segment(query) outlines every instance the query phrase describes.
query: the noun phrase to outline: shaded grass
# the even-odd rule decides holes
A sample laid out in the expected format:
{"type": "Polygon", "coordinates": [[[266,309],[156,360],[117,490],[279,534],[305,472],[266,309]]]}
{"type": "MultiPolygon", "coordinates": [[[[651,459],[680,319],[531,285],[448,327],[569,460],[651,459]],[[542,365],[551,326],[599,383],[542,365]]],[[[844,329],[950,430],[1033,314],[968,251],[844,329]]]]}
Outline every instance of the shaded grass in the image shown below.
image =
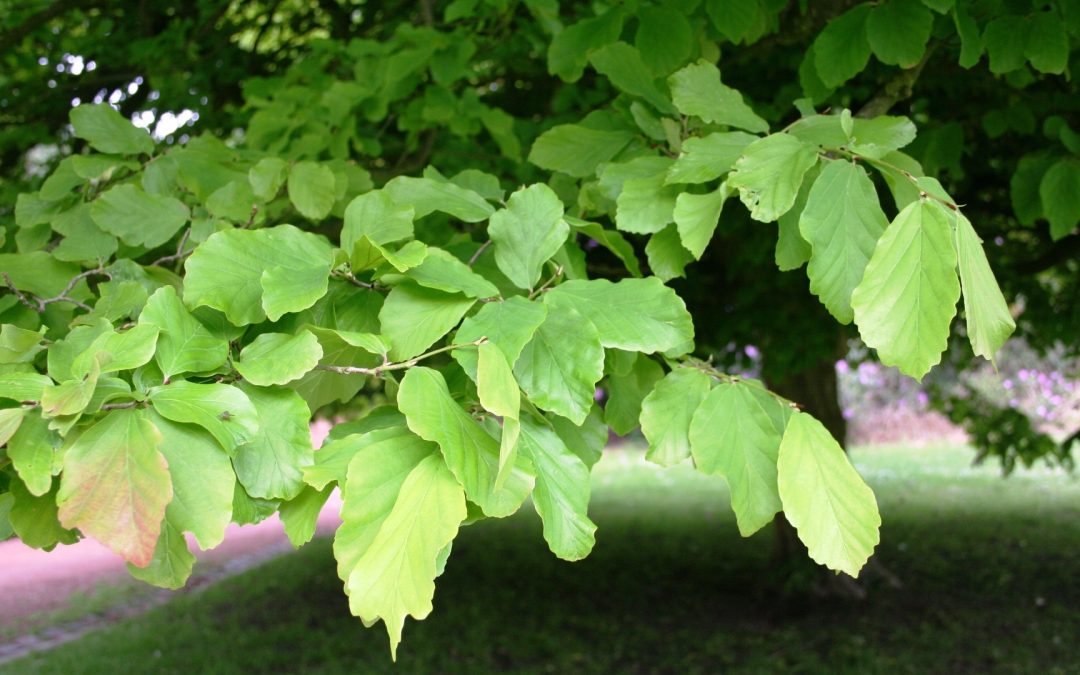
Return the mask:
{"type": "Polygon", "coordinates": [[[871,587],[868,601],[823,599],[788,589],[770,565],[772,533],[767,530],[746,541],[738,536],[722,482],[699,475],[687,467],[659,471],[640,461],[640,452],[610,452],[595,472],[592,516],[599,526],[596,549],[587,560],[574,564],[557,561],[546,550],[535,515],[527,511],[507,520],[479,523],[462,531],[435,597],[435,612],[425,622],[408,622],[397,665],[391,663],[382,625],[366,630],[348,613],[327,540],[318,540],[302,550],[43,655],[0,668],[5,673],[230,673],[247,672],[376,673],[594,672],[901,673],[951,672],[1080,673],[1080,586],[1074,581],[1080,569],[1080,484],[1067,476],[1033,471],[1002,480],[993,469],[971,470],[969,450],[877,448],[857,451],[854,458],[877,492],[885,522],[877,558],[904,581],[904,588],[871,587]]]}

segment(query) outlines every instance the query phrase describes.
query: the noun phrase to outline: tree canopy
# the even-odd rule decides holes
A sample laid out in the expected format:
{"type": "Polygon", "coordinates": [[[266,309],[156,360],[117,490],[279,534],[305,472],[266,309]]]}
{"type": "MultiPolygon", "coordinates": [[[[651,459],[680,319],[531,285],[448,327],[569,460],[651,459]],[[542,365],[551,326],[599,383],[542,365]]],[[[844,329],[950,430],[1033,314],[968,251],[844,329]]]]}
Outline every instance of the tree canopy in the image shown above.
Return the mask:
{"type": "MultiPolygon", "coordinates": [[[[206,549],[221,542],[227,523],[254,523],[278,511],[295,546],[310,540],[319,510],[336,487],[344,499],[334,550],[350,609],[367,625],[383,620],[395,652],[406,617],[425,618],[459,527],[516,512],[530,495],[553,554],[576,561],[592,550],[595,526],[588,517],[589,475],[609,436],[640,428],[658,465],[686,462],[727,481],[740,532],[748,537],[782,512],[820,565],[855,577],[879,541],[876,499],[841,450],[842,436],[810,388],[791,385],[857,335],[885,363],[916,379],[994,357],[1015,329],[1035,346],[1075,339],[1080,215],[1080,135],[1070,127],[1080,100],[1070,77],[1080,30],[1080,4],[1023,0],[887,0],[883,2],[748,0],[561,4],[548,0],[458,0],[439,6],[320,1],[110,3],[58,0],[31,6],[0,6],[0,154],[0,324],[0,533],[43,549],[93,536],[127,559],[132,575],[164,587],[183,586],[194,564],[184,533],[206,549]],[[758,344],[765,353],[764,383],[728,369],[725,344],[758,344]],[[310,443],[309,420],[338,406],[353,413],[317,452],[310,443]]],[[[1069,453],[1014,421],[1007,442],[986,442],[987,450],[1008,457],[1069,453]]],[[[940,401],[968,425],[999,424],[1004,413],[943,389],[940,401]]]]}

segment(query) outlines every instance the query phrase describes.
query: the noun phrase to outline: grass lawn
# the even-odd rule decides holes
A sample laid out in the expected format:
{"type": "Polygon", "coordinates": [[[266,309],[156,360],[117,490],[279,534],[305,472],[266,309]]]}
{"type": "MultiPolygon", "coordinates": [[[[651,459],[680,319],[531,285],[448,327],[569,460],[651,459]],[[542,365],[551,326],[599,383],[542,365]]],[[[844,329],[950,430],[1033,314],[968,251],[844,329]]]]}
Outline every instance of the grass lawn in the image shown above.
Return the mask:
{"type": "Polygon", "coordinates": [[[0,667],[2,673],[479,673],[494,672],[717,673],[1080,673],[1080,480],[1047,471],[1020,472],[1004,481],[994,468],[970,469],[971,452],[960,448],[875,448],[855,450],[854,459],[877,493],[885,520],[877,559],[904,582],[901,590],[871,583],[866,601],[823,599],[789,585],[771,566],[772,528],[744,541],[738,536],[722,481],[701,476],[685,466],[661,471],[642,462],[640,452],[612,450],[596,469],[591,514],[599,527],[594,554],[580,563],[560,562],[546,551],[537,517],[527,509],[511,519],[479,523],[462,531],[436,593],[434,613],[425,622],[408,622],[397,665],[391,664],[383,625],[366,630],[348,612],[327,539],[136,618],[41,655],[0,667]]]}

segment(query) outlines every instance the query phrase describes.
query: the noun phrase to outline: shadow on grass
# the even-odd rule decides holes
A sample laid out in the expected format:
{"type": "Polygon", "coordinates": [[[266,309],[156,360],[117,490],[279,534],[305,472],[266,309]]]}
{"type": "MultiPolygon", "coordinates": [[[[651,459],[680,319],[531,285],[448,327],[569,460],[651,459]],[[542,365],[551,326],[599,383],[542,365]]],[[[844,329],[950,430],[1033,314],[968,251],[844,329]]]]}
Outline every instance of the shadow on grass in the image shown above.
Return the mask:
{"type": "Polygon", "coordinates": [[[783,589],[782,581],[769,573],[771,531],[743,541],[713,499],[724,494],[698,483],[660,487],[629,482],[599,493],[592,513],[600,528],[593,556],[577,564],[558,561],[545,549],[536,515],[526,512],[507,520],[481,523],[463,530],[436,592],[434,613],[425,622],[408,622],[397,665],[391,664],[382,624],[366,631],[348,612],[327,539],[317,541],[302,550],[39,657],[10,665],[4,672],[111,673],[144,672],[480,673],[495,672],[716,673],[1079,672],[1080,658],[1074,643],[1080,629],[1077,507],[1053,513],[1074,524],[1066,527],[1055,518],[976,507],[972,495],[953,494],[936,505],[911,506],[901,490],[878,486],[886,519],[879,559],[904,580],[904,589],[872,588],[868,601],[823,600],[783,589]]]}

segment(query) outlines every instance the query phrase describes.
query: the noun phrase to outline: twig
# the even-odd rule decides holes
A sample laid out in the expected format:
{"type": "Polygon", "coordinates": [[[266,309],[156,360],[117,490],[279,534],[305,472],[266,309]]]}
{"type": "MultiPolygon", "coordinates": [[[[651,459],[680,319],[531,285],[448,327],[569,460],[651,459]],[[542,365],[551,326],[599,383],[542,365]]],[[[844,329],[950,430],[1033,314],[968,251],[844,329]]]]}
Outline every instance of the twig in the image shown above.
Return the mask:
{"type": "Polygon", "coordinates": [[[191,250],[184,252],[184,246],[191,234],[191,230],[189,227],[182,236],[178,245],[176,253],[172,255],[162,257],[151,263],[151,266],[159,266],[164,263],[183,259],[189,255],[194,251],[194,246],[191,250]]]}
{"type": "MultiPolygon", "coordinates": [[[[693,368],[700,371],[716,380],[724,383],[735,384],[746,378],[726,373],[715,368],[711,363],[702,361],[694,358],[689,358],[681,362],[681,365],[693,368]]],[[[797,410],[801,410],[802,406],[784,397],[763,386],[762,390],[782,404],[797,410]]]]}
{"type": "Polygon", "coordinates": [[[330,273],[333,278],[337,278],[345,280],[354,285],[360,287],[367,289],[376,290],[384,287],[376,282],[365,282],[360,280],[354,275],[351,272],[343,270],[335,270],[330,273]]]}
{"type": "Polygon", "coordinates": [[[131,401],[129,402],[119,403],[103,404],[99,410],[105,410],[128,409],[137,407],[140,403],[136,401],[131,401]]]}
{"type": "Polygon", "coordinates": [[[384,363],[375,367],[340,366],[330,365],[317,365],[316,369],[343,374],[356,374],[380,377],[384,372],[408,369],[416,365],[420,361],[435,355],[462,348],[481,345],[488,341],[486,337],[482,337],[474,341],[460,344],[454,344],[438,348],[401,362],[389,362],[384,356],[384,363]]]}
{"type": "Polygon", "coordinates": [[[16,288],[8,273],[4,272],[3,277],[7,286],[18,298],[23,304],[39,313],[45,312],[47,305],[59,302],[67,302],[87,311],[92,311],[92,307],[67,295],[73,290],[79,281],[95,275],[111,276],[100,267],[85,271],[73,277],[58,295],[48,298],[42,298],[32,294],[26,294],[16,288]]]}
{"type": "Polygon", "coordinates": [[[3,272],[2,275],[5,281],[6,286],[13,292],[20,302],[29,308],[37,312],[44,311],[41,307],[18,289],[16,288],[7,272],[3,272]]]}
{"type": "Polygon", "coordinates": [[[547,290],[562,274],[564,270],[561,265],[557,265],[554,274],[538,288],[530,293],[528,297],[530,300],[535,298],[541,293],[547,290]]]}
{"type": "Polygon", "coordinates": [[[492,241],[489,239],[482,244],[474,253],[470,258],[467,263],[469,267],[473,266],[473,265],[488,247],[491,245],[492,241]]]}

